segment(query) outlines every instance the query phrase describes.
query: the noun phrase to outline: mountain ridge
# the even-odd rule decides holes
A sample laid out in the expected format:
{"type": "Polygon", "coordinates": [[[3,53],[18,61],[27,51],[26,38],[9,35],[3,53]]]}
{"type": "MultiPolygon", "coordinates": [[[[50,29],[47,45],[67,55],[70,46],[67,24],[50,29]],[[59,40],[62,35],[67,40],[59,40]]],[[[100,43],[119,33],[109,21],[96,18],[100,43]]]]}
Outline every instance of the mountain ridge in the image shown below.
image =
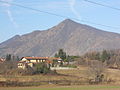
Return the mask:
{"type": "Polygon", "coordinates": [[[63,48],[68,54],[73,55],[80,55],[84,54],[88,52],[95,51],[101,51],[105,49],[107,50],[116,49],[120,49],[119,47],[120,45],[120,34],[115,33],[111,32],[104,31],[93,27],[78,23],[69,19],[66,19],[57,25],[47,30],[41,31],[37,30],[27,34],[14,36],[14,37],[0,44],[0,55],[2,56],[9,53],[21,56],[52,56],[59,50],[57,49],[63,48]]]}

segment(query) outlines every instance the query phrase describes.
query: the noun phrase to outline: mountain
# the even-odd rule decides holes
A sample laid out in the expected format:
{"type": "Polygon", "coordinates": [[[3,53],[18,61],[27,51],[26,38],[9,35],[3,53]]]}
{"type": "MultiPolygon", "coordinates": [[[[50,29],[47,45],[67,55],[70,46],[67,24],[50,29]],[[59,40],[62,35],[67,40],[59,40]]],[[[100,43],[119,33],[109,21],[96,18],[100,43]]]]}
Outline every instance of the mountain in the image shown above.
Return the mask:
{"type": "Polygon", "coordinates": [[[52,56],[61,48],[65,50],[69,55],[81,55],[88,52],[95,51],[100,51],[104,49],[109,50],[116,49],[120,49],[120,34],[109,32],[103,31],[87,25],[81,24],[80,24],[69,19],[66,19],[59,24],[47,30],[40,31],[36,31],[20,36],[21,35],[17,35],[10,39],[0,44],[0,55],[2,56],[9,53],[9,54],[13,54],[21,56],[52,56]]]}

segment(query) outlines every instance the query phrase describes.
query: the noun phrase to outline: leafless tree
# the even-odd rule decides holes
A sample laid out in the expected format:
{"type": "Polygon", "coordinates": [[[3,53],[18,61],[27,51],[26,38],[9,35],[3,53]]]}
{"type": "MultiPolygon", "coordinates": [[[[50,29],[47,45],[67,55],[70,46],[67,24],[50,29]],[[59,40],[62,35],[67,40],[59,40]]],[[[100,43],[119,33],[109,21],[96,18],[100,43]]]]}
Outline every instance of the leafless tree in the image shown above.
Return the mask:
{"type": "Polygon", "coordinates": [[[89,67],[88,72],[87,72],[90,79],[90,83],[91,81],[95,83],[99,83],[103,81],[104,77],[105,68],[104,64],[100,61],[96,60],[92,60],[89,67]]]}
{"type": "Polygon", "coordinates": [[[118,69],[120,69],[120,56],[116,56],[115,59],[115,63],[118,69]]]}
{"type": "Polygon", "coordinates": [[[0,74],[5,74],[10,71],[17,68],[17,62],[15,61],[6,61],[2,63],[0,63],[0,74]]]}

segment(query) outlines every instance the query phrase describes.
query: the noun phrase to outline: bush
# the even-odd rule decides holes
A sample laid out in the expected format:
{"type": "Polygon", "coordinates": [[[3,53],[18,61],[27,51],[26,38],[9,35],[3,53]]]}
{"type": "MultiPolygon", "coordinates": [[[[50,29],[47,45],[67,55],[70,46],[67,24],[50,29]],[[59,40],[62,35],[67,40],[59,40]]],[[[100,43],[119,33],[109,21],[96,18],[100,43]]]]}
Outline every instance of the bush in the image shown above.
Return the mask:
{"type": "Polygon", "coordinates": [[[48,64],[43,63],[39,63],[37,64],[36,64],[34,69],[36,74],[37,74],[41,73],[46,74],[50,72],[50,68],[48,64]]]}

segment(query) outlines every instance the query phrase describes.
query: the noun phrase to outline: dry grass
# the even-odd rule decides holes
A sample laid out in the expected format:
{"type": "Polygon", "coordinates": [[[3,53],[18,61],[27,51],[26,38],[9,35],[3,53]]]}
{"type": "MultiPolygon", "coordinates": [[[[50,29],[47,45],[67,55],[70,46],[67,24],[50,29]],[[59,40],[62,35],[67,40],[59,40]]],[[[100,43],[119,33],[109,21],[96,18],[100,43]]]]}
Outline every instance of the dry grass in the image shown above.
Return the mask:
{"type": "Polygon", "coordinates": [[[57,73],[60,75],[40,75],[42,74],[38,75],[24,76],[0,76],[0,80],[3,81],[7,80],[16,81],[14,80],[23,82],[26,81],[38,81],[36,80],[43,81],[58,80],[76,80],[81,77],[85,77],[86,69],[87,68],[81,67],[79,68],[68,70],[57,70],[57,73]]]}
{"type": "MultiPolygon", "coordinates": [[[[7,80],[14,81],[26,82],[33,81],[45,81],[60,80],[64,80],[83,81],[83,82],[88,78],[88,74],[87,73],[88,67],[82,66],[77,67],[79,68],[68,70],[57,70],[57,72],[61,75],[38,75],[24,76],[0,76],[0,80],[3,81],[7,80]]],[[[120,70],[112,69],[107,69],[106,74],[106,78],[109,79],[113,80],[114,81],[113,84],[120,84],[120,79],[119,74],[120,76],[120,70]]]]}
{"type": "Polygon", "coordinates": [[[120,70],[116,69],[107,69],[107,77],[115,82],[113,83],[115,84],[120,84],[120,70]]]}

